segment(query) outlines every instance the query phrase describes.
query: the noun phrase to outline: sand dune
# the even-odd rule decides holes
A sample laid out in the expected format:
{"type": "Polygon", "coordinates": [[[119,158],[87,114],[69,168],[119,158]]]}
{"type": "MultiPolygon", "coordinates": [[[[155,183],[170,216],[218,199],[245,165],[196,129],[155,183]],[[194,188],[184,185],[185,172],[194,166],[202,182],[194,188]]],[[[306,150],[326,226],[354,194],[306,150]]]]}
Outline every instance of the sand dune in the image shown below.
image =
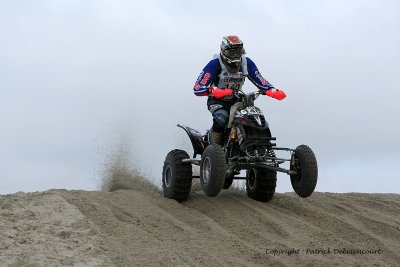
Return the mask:
{"type": "Polygon", "coordinates": [[[155,188],[133,180],[118,188],[130,188],[107,192],[52,190],[34,193],[22,193],[0,196],[0,266],[157,266],[263,266],[267,265],[284,266],[301,265],[305,266],[364,265],[394,266],[400,264],[400,195],[388,194],[349,194],[315,193],[307,199],[302,199],[291,193],[277,194],[270,203],[262,203],[249,199],[243,192],[225,191],[215,198],[209,198],[200,192],[193,192],[188,201],[181,203],[164,198],[155,188]]]}

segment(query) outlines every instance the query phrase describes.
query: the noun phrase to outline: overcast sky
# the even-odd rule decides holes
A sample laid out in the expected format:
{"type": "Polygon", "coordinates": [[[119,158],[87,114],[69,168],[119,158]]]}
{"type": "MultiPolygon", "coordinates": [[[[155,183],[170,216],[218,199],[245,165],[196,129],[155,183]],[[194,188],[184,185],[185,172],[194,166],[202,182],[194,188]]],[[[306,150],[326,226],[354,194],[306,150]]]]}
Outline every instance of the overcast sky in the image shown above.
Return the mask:
{"type": "MultiPolygon", "coordinates": [[[[400,2],[387,0],[317,1],[264,1],[258,0],[236,1],[121,1],[38,0],[34,1],[0,0],[0,180],[0,194],[56,188],[95,190],[105,167],[121,147],[129,154],[129,161],[137,166],[158,186],[161,182],[161,170],[165,155],[173,148],[190,149],[190,141],[176,124],[183,123],[204,132],[211,124],[211,117],[206,108],[206,97],[195,97],[192,90],[195,80],[202,69],[219,49],[221,36],[235,34],[243,40],[248,56],[255,62],[263,75],[276,87],[284,90],[288,96],[283,102],[261,96],[256,103],[264,111],[279,146],[293,147],[305,143],[315,151],[319,165],[318,191],[345,192],[399,192],[400,132],[400,89],[400,2]]],[[[277,192],[292,191],[288,176],[279,173],[277,192]]],[[[249,92],[256,89],[248,80],[243,88],[249,92]]]]}

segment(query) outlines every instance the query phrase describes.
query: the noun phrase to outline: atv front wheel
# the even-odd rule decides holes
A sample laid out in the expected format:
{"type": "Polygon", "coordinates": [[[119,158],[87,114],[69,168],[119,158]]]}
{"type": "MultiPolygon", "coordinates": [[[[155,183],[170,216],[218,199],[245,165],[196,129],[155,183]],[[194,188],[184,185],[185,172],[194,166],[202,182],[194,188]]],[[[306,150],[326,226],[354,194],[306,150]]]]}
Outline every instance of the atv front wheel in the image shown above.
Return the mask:
{"type": "Polygon", "coordinates": [[[203,190],[207,196],[212,197],[217,196],[221,190],[223,186],[225,180],[226,170],[226,159],[225,154],[222,148],[218,145],[214,144],[209,144],[211,145],[207,146],[202,155],[200,166],[200,182],[203,190]]]}
{"type": "Polygon", "coordinates": [[[311,148],[305,145],[300,145],[295,149],[293,157],[290,166],[290,170],[296,171],[296,175],[290,175],[291,179],[291,183],[293,188],[297,195],[303,198],[310,196],[313,192],[316,186],[318,177],[318,172],[317,161],[315,156],[311,148]]]}
{"type": "Polygon", "coordinates": [[[176,201],[180,202],[187,199],[190,192],[191,187],[192,183],[192,167],[190,163],[182,163],[182,159],[186,159],[190,157],[185,151],[176,149],[169,152],[167,155],[163,165],[162,182],[164,196],[168,198],[178,200],[176,201]]]}
{"type": "Polygon", "coordinates": [[[265,169],[249,169],[246,174],[246,189],[248,197],[261,202],[266,202],[271,200],[275,192],[276,185],[277,175],[276,171],[265,169]]]}

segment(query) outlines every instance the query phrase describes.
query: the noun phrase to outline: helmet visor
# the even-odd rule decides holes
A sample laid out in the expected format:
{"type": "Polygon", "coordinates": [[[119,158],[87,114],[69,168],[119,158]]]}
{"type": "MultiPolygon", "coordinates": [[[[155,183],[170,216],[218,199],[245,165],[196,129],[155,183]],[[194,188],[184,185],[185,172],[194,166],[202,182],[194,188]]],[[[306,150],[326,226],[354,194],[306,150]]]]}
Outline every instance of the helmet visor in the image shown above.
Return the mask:
{"type": "Polygon", "coordinates": [[[241,57],[244,53],[244,49],[240,47],[236,47],[238,48],[231,48],[226,49],[223,51],[225,56],[230,59],[240,59],[241,57]]]}

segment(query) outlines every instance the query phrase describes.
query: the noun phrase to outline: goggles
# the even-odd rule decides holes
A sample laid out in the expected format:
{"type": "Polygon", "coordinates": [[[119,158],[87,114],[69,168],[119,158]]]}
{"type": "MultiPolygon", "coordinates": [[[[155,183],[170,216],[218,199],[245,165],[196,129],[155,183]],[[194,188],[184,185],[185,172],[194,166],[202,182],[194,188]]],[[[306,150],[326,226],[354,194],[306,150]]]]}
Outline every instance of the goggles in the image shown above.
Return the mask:
{"type": "Polygon", "coordinates": [[[239,59],[245,52],[243,48],[241,47],[236,47],[232,48],[228,48],[223,51],[223,53],[227,58],[232,59],[239,59]]]}

